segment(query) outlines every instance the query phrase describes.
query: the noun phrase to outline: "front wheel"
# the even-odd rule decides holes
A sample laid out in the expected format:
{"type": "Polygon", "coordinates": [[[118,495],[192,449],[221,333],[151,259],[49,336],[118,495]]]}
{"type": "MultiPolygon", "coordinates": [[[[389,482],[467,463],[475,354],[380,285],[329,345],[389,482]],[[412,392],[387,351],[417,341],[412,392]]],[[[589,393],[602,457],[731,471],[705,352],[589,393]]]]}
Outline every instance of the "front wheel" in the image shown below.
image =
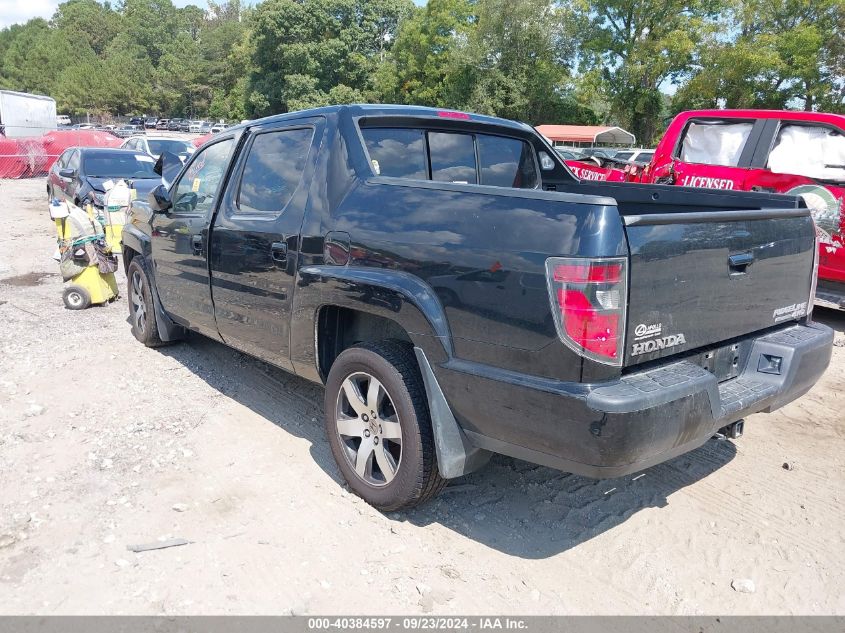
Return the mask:
{"type": "Polygon", "coordinates": [[[326,387],[325,405],[327,434],[333,455],[344,477],[353,491],[373,506],[383,511],[393,511],[415,506],[434,497],[446,485],[438,470],[432,429],[424,385],[411,347],[396,340],[364,344],[347,349],[338,356],[330,371],[326,387]]]}
{"type": "Polygon", "coordinates": [[[152,290],[144,259],[140,256],[136,256],[131,261],[127,270],[128,297],[130,320],[133,334],[138,341],[149,347],[156,347],[164,344],[159,335],[155,317],[152,290]]]}

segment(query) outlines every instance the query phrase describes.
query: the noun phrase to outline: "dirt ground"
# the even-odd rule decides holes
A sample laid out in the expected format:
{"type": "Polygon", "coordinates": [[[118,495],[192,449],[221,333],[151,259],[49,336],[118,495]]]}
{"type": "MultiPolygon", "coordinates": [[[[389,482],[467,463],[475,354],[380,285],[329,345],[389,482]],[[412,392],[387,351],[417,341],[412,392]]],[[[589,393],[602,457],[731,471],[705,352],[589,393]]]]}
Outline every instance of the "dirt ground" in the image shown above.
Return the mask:
{"type": "Polygon", "coordinates": [[[748,418],[745,436],[735,443],[712,441],[699,450],[631,477],[596,482],[507,458],[496,458],[485,470],[454,482],[437,500],[415,511],[382,515],[343,489],[321,426],[323,389],[202,338],[155,351],[135,343],[128,326],[126,300],[76,313],[64,309],[43,179],[0,183],[0,614],[325,614],[329,613],[594,614],[845,614],[845,314],[817,310],[817,318],[838,330],[833,365],[811,393],[776,413],[748,418]],[[126,546],[183,538],[187,545],[134,554],[126,546]]]}

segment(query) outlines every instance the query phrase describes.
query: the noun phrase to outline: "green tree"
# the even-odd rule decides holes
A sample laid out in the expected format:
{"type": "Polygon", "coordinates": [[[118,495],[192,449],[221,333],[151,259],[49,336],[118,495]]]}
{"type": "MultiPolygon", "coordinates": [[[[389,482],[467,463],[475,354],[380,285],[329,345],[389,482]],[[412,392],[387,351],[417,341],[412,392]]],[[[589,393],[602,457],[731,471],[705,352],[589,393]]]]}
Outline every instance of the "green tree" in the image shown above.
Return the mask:
{"type": "Polygon", "coordinates": [[[14,90],[44,94],[49,92],[53,80],[48,74],[50,68],[49,64],[53,58],[50,50],[51,32],[47,21],[36,17],[15,31],[14,37],[8,44],[0,66],[0,72],[4,77],[4,83],[14,90]]]}
{"type": "Polygon", "coordinates": [[[575,15],[549,0],[478,0],[476,6],[477,20],[465,38],[458,38],[452,55],[453,59],[444,90],[447,104],[471,110],[525,121],[534,124],[553,122],[590,123],[595,121],[595,113],[577,102],[574,96],[574,82],[569,71],[574,59],[574,49],[571,44],[575,15]]]}
{"type": "Polygon", "coordinates": [[[288,111],[306,104],[322,103],[328,94],[362,96],[373,89],[373,77],[376,66],[390,47],[399,20],[413,10],[411,0],[267,0],[256,7],[251,26],[251,71],[248,88],[247,114],[257,116],[288,111]]]}
{"type": "Polygon", "coordinates": [[[660,87],[682,76],[690,67],[697,49],[716,28],[718,12],[722,7],[722,0],[579,0],[577,11],[582,25],[580,66],[583,71],[593,73],[600,81],[600,91],[607,104],[609,118],[631,131],[641,143],[650,143],[657,133],[662,102],[660,87]]]}
{"type": "Polygon", "coordinates": [[[722,15],[729,33],[737,33],[732,39],[713,35],[702,48],[688,82],[678,91],[673,105],[676,109],[723,105],[734,108],[749,107],[781,108],[798,107],[809,110],[819,107],[833,111],[844,111],[843,84],[845,77],[842,65],[845,43],[845,0],[738,0],[722,15]]]}
{"type": "Polygon", "coordinates": [[[102,4],[96,0],[69,0],[59,5],[51,21],[52,25],[58,30],[63,32],[72,39],[86,42],[97,55],[101,55],[105,52],[106,48],[118,33],[120,29],[120,15],[107,4],[102,4]]]}
{"type": "Polygon", "coordinates": [[[446,105],[446,90],[447,78],[453,66],[453,55],[457,42],[465,41],[476,20],[474,7],[470,0],[430,0],[425,7],[417,10],[401,25],[392,50],[387,60],[379,67],[375,81],[378,92],[382,99],[389,102],[434,106],[446,105]]]}
{"type": "Polygon", "coordinates": [[[179,31],[179,18],[176,9],[170,0],[123,0],[122,11],[122,32],[126,33],[128,39],[142,48],[151,61],[152,65],[157,67],[161,58],[172,44],[179,31]]]}
{"type": "Polygon", "coordinates": [[[209,105],[209,115],[213,117],[239,120],[245,118],[245,101],[250,65],[250,52],[247,42],[248,37],[247,24],[250,12],[242,8],[239,0],[232,0],[221,4],[209,2],[209,19],[205,22],[201,35],[201,51],[211,97],[209,105]]]}

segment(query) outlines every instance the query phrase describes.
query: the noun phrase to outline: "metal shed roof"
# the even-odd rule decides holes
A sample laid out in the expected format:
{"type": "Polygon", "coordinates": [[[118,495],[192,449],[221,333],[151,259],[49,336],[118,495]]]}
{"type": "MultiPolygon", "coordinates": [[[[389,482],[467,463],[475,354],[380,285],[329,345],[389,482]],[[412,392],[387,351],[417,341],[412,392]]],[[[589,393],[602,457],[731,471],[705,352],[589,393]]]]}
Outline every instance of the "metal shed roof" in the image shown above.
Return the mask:
{"type": "Polygon", "coordinates": [[[555,125],[538,125],[535,130],[553,141],[592,143],[618,144],[635,145],[635,136],[621,128],[614,126],[555,125]]]}

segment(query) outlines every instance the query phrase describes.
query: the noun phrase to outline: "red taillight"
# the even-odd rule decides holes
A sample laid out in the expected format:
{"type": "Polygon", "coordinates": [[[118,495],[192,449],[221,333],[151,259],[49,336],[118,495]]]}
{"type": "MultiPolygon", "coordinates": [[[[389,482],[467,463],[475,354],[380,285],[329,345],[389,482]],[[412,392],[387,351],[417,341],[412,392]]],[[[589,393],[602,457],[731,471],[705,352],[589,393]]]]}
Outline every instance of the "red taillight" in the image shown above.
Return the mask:
{"type": "Polygon", "coordinates": [[[623,258],[548,258],[547,263],[547,276],[558,335],[564,343],[582,356],[607,364],[622,365],[627,297],[626,286],[626,272],[627,260],[623,258]]]}

